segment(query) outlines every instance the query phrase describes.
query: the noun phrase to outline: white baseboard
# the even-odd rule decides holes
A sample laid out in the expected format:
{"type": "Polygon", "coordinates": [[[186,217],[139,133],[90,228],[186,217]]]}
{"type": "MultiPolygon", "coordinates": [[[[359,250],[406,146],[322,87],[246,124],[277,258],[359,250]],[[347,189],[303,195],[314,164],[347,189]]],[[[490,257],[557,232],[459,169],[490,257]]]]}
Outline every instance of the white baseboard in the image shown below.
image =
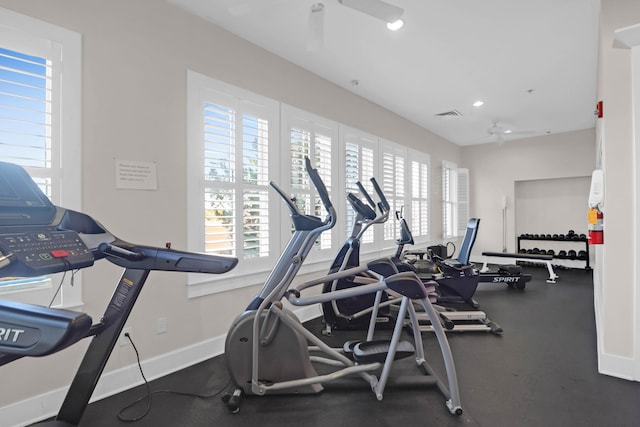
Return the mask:
{"type": "MultiPolygon", "coordinates": [[[[153,380],[188,367],[224,353],[225,335],[213,338],[167,353],[141,361],[142,368],[148,380],[153,380]]],[[[0,419],[5,427],[20,427],[52,417],[57,414],[66,394],[68,387],[63,387],[0,408],[0,419]]],[[[101,377],[91,398],[91,402],[99,400],[132,388],[143,383],[137,364],[132,364],[125,367],[104,373],[101,377]]],[[[320,311],[317,305],[294,309],[295,313],[303,323],[319,316],[320,311]]]]}
{"type": "Polygon", "coordinates": [[[636,375],[638,364],[638,360],[631,358],[608,354],[606,353],[600,353],[598,356],[598,372],[602,374],[611,376],[627,380],[637,381],[640,380],[636,375]]]}

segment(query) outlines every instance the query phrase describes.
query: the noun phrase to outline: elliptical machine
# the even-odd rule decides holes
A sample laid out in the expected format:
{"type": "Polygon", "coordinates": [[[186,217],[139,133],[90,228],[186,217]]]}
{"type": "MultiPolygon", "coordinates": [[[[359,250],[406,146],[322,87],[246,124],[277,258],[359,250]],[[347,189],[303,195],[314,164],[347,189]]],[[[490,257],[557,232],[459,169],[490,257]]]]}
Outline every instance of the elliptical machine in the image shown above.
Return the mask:
{"type": "MultiPolygon", "coordinates": [[[[376,205],[359,180],[356,184],[369,203],[367,204],[351,193],[347,194],[347,199],[355,213],[354,223],[350,234],[335,258],[329,270],[329,274],[360,266],[360,244],[362,236],[372,225],[385,223],[389,217],[390,207],[375,179],[371,178],[371,182],[381,201],[376,205]]],[[[349,298],[328,301],[322,304],[322,308],[325,326],[322,332],[325,335],[331,335],[333,330],[363,330],[367,328],[375,300],[375,293],[349,298]]],[[[366,271],[358,275],[344,277],[330,281],[324,284],[322,292],[326,293],[362,285],[376,280],[371,274],[366,271]]],[[[393,319],[388,305],[384,304],[388,299],[387,293],[383,293],[381,300],[382,305],[379,309],[375,321],[382,327],[393,327],[393,319]]]]}
{"type": "Polygon", "coordinates": [[[54,421],[45,422],[38,425],[56,427],[71,427],[79,424],[104,368],[150,272],[154,270],[221,274],[233,269],[238,261],[232,257],[177,251],[170,248],[170,244],[163,248],[131,244],[117,238],[86,214],[54,206],[22,168],[16,165],[0,162],[0,180],[3,186],[0,198],[0,277],[32,277],[89,267],[102,258],[126,268],[100,321],[94,325],[90,316],[85,313],[36,305],[0,300],[0,330],[4,331],[0,340],[0,366],[26,356],[45,356],[59,351],[87,337],[93,337],[54,421]]]}
{"type": "MultiPolygon", "coordinates": [[[[418,274],[413,264],[405,262],[404,250],[405,246],[414,244],[413,236],[401,210],[395,213],[399,223],[400,235],[396,242],[397,248],[395,253],[391,258],[399,272],[414,272],[424,283],[437,283],[437,287],[428,295],[438,314],[436,318],[445,328],[456,332],[473,331],[485,331],[500,335],[503,330],[497,323],[489,319],[485,312],[478,310],[478,305],[473,298],[479,282],[479,276],[473,265],[459,260],[442,259],[435,255],[429,254],[434,261],[434,268],[429,275],[418,274]],[[459,306],[463,303],[466,307],[459,306]]],[[[355,296],[344,303],[340,300],[323,304],[325,327],[323,334],[329,335],[333,329],[366,329],[374,304],[371,296],[355,296]]],[[[373,210],[370,206],[376,206],[370,194],[358,182],[360,191],[369,204],[366,204],[352,194],[347,198],[360,218],[373,218],[373,210]]],[[[366,273],[326,283],[322,292],[330,292],[336,290],[343,283],[342,289],[370,283],[371,279],[366,273]]],[[[361,232],[352,234],[336,258],[332,267],[339,266],[341,261],[350,266],[358,265],[359,258],[351,258],[347,264],[343,254],[349,254],[349,249],[359,247],[361,232]]],[[[397,302],[384,292],[380,299],[378,310],[389,310],[377,315],[375,319],[379,325],[392,324],[394,313],[388,309],[397,302]]],[[[460,253],[468,257],[476,237],[479,220],[470,223],[462,243],[460,253]]],[[[390,206],[382,190],[373,177],[371,182],[379,200],[377,207],[388,216],[390,206]]],[[[420,331],[432,331],[433,327],[430,316],[419,312],[417,316],[420,322],[420,331]]]]}
{"type": "MultiPolygon", "coordinates": [[[[444,330],[436,327],[436,334],[443,358],[447,376],[445,384],[426,363],[423,345],[412,301],[419,301],[430,316],[437,316],[428,299],[428,290],[414,273],[399,273],[388,259],[336,272],[290,289],[290,285],[317,238],[336,223],[336,214],[320,176],[306,157],[307,171],[328,213],[326,220],[303,214],[275,183],[270,183],[287,204],[294,227],[294,232],[259,294],[234,321],[227,335],[225,346],[225,357],[233,387],[223,399],[232,413],[238,412],[242,397],[246,394],[261,396],[272,394],[313,394],[322,391],[326,383],[349,379],[353,376],[367,384],[374,392],[378,400],[382,400],[385,387],[390,378],[391,365],[398,358],[415,354],[417,364],[424,375],[411,377],[404,383],[412,387],[419,385],[436,386],[446,398],[446,405],[451,413],[460,415],[462,411],[454,363],[444,330]],[[350,341],[341,349],[333,349],[305,328],[293,312],[283,306],[282,298],[294,305],[310,305],[375,293],[372,319],[376,318],[380,295],[385,292],[394,292],[401,300],[399,313],[403,316],[394,323],[392,340],[383,342],[372,340],[376,321],[371,321],[366,341],[350,341]],[[366,272],[377,279],[365,285],[342,289],[303,298],[304,289],[366,272]],[[412,319],[414,344],[400,339],[404,326],[404,318],[407,314],[412,319]],[[319,375],[312,362],[335,368],[330,374],[319,375]],[[323,356],[311,356],[310,351],[321,352],[323,356]]],[[[394,383],[403,385],[401,378],[394,378],[394,383]]]]}

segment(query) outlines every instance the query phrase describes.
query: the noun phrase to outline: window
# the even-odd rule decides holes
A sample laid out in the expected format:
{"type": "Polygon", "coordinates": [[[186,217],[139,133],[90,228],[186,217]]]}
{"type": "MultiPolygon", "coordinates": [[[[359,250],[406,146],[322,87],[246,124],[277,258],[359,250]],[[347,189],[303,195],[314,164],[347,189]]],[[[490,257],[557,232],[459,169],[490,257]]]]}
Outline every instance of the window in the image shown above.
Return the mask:
{"type": "Polygon", "coordinates": [[[443,238],[461,237],[465,231],[469,213],[468,204],[468,170],[459,168],[451,162],[443,161],[442,178],[443,190],[443,238]]]}
{"type": "MultiPolygon", "coordinates": [[[[80,210],[81,179],[81,84],[80,35],[62,28],[0,8],[0,98],[0,160],[22,165],[54,204],[71,209],[80,210]]],[[[63,274],[23,281],[18,284],[0,287],[4,297],[37,304],[70,307],[78,307],[81,303],[80,274],[75,274],[72,287],[69,273],[63,282],[63,274]],[[60,292],[56,290],[61,283],[60,292]]]]}
{"type": "MultiPolygon", "coordinates": [[[[278,106],[276,102],[190,71],[188,75],[189,107],[189,170],[198,172],[189,174],[188,183],[189,228],[188,245],[191,250],[233,256],[239,259],[238,267],[224,277],[238,276],[249,271],[262,271],[273,265],[279,252],[279,227],[271,214],[280,202],[270,195],[269,180],[276,169],[272,165],[277,156],[278,126],[278,106]]],[[[190,275],[189,283],[195,284],[213,280],[202,275],[190,275]]],[[[234,282],[230,279],[229,286],[218,290],[228,289],[234,282]]]]}
{"type": "Polygon", "coordinates": [[[381,184],[382,190],[390,206],[389,218],[384,225],[384,240],[387,245],[394,243],[400,236],[400,227],[395,215],[399,211],[405,207],[405,179],[406,157],[406,148],[394,143],[384,142],[381,145],[381,184]]]}
{"type": "Polygon", "coordinates": [[[430,183],[429,174],[429,155],[411,150],[410,153],[411,164],[410,168],[411,196],[411,207],[409,212],[405,212],[405,215],[409,216],[408,222],[411,228],[412,234],[416,243],[426,242],[430,240],[429,219],[429,187],[430,183]]]}
{"type": "MultiPolygon", "coordinates": [[[[355,130],[345,128],[343,132],[344,145],[345,181],[346,193],[352,193],[361,199],[366,202],[356,183],[359,181],[375,201],[377,196],[371,183],[370,179],[375,178],[376,168],[377,139],[372,136],[364,134],[355,130]]],[[[345,207],[345,214],[347,230],[349,236],[354,226],[356,214],[351,206],[347,204],[345,207]]],[[[375,231],[374,227],[370,227],[361,238],[361,246],[373,245],[375,238],[375,231]]],[[[372,207],[377,211],[377,206],[372,207]]]]}
{"type": "MultiPolygon", "coordinates": [[[[283,134],[287,134],[289,141],[289,149],[283,149],[284,156],[283,163],[289,165],[288,180],[289,185],[300,211],[322,218],[326,217],[327,213],[306,171],[305,162],[305,157],[309,157],[313,165],[318,171],[328,191],[330,198],[334,199],[332,192],[333,184],[340,180],[340,176],[333,176],[332,164],[337,163],[337,153],[332,146],[337,145],[338,133],[338,125],[334,123],[290,106],[282,105],[282,112],[283,134]]],[[[325,252],[321,255],[316,253],[309,254],[310,261],[328,260],[335,254],[333,240],[335,229],[321,234],[315,245],[316,251],[325,252]]]]}
{"type": "Polygon", "coordinates": [[[268,146],[269,120],[254,115],[240,112],[241,106],[230,107],[204,102],[203,106],[204,174],[204,218],[205,252],[235,256],[245,260],[269,256],[268,201],[268,146]]]}
{"type": "Polygon", "coordinates": [[[266,279],[291,236],[292,227],[286,206],[269,186],[271,179],[287,194],[291,194],[301,211],[322,218],[327,214],[306,171],[304,158],[309,157],[320,175],[340,216],[334,228],[321,234],[305,261],[303,273],[327,270],[327,262],[334,258],[342,241],[352,233],[356,216],[345,197],[349,191],[364,199],[356,183],[360,182],[375,201],[377,197],[370,178],[376,178],[391,206],[390,218],[384,226],[372,226],[361,238],[361,259],[368,259],[385,254],[399,237],[399,225],[393,213],[403,208],[409,224],[413,224],[420,242],[427,242],[429,230],[429,156],[340,124],[188,70],[187,77],[187,141],[188,175],[187,180],[188,250],[236,256],[240,261],[235,269],[221,276],[188,274],[188,297],[194,297],[262,283],[266,279]]]}

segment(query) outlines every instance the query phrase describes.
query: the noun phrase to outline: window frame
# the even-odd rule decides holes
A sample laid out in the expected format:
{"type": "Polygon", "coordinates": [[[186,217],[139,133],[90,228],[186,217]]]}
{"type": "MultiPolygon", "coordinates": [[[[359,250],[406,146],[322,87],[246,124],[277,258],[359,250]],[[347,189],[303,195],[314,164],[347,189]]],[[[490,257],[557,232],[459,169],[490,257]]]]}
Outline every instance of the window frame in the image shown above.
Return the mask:
{"type": "Polygon", "coordinates": [[[456,164],[449,161],[443,160],[442,165],[442,193],[443,239],[449,239],[462,237],[466,230],[466,225],[469,214],[469,177],[468,169],[462,168],[458,168],[456,164]],[[447,192],[445,180],[448,172],[450,176],[450,184],[447,192]],[[450,222],[452,229],[451,235],[447,231],[447,226],[450,222]],[[447,216],[447,206],[450,206],[450,214],[447,216]]]}
{"type": "Polygon", "coordinates": [[[380,140],[379,147],[379,167],[380,171],[377,180],[390,206],[389,217],[383,228],[382,243],[382,250],[396,249],[396,242],[400,237],[400,224],[396,217],[396,211],[408,205],[409,195],[407,191],[407,177],[408,163],[407,148],[399,144],[385,140],[380,140]],[[398,172],[402,172],[402,176],[398,177],[398,172]],[[402,192],[400,196],[396,196],[398,192],[402,192]],[[388,174],[392,173],[392,177],[388,174]]]}
{"type": "MultiPolygon", "coordinates": [[[[204,98],[215,104],[223,105],[211,98],[226,99],[230,103],[240,100],[254,100],[258,103],[273,106],[275,126],[269,125],[271,130],[278,130],[269,136],[276,142],[269,146],[269,176],[287,194],[299,193],[310,200],[316,198],[314,187],[304,182],[301,190],[293,188],[291,167],[293,160],[291,146],[293,129],[301,131],[301,143],[312,155],[312,162],[326,181],[338,218],[334,229],[323,234],[330,234],[330,247],[322,250],[312,249],[299,274],[326,271],[351,231],[348,224],[351,207],[345,199],[348,192],[361,196],[355,182],[360,181],[373,198],[378,199],[369,178],[375,177],[381,187],[385,189],[383,157],[385,152],[391,153],[402,166],[402,176],[391,185],[404,191],[399,199],[393,194],[385,194],[392,205],[388,224],[371,226],[360,246],[361,260],[366,260],[388,255],[391,249],[395,252],[396,241],[399,237],[399,228],[394,211],[404,205],[404,214],[409,224],[411,220],[411,159],[415,158],[427,163],[427,174],[430,174],[430,155],[300,109],[256,94],[188,69],[187,78],[187,244],[188,250],[203,251],[204,243],[202,197],[202,169],[204,154],[202,126],[204,98]],[[317,135],[322,135],[324,153],[330,152],[322,162],[315,159],[314,142],[317,135]],[[394,231],[392,238],[384,239],[384,227],[391,227],[394,231]]],[[[263,263],[252,262],[251,269],[243,268],[241,259],[237,268],[224,275],[216,276],[188,273],[187,294],[191,298],[260,284],[265,280],[291,237],[292,229],[288,210],[275,192],[270,191],[269,201],[270,211],[269,220],[270,258],[263,263]]],[[[431,236],[418,233],[416,241],[427,243],[431,236]]],[[[324,217],[326,213],[323,208],[312,213],[324,217]]],[[[429,209],[428,188],[426,202],[429,209]]]]}
{"type": "Polygon", "coordinates": [[[411,190],[407,192],[408,202],[404,211],[405,218],[411,230],[414,239],[415,245],[425,244],[431,241],[431,211],[430,207],[431,201],[431,168],[430,155],[416,150],[408,149],[408,157],[410,161],[408,166],[409,172],[406,177],[410,185],[405,186],[411,190]],[[415,226],[416,219],[413,206],[414,202],[423,203],[426,205],[426,233],[420,228],[415,226]],[[421,194],[415,198],[414,186],[416,183],[414,172],[414,168],[417,163],[419,168],[425,167],[426,171],[418,170],[419,177],[418,182],[421,178],[425,179],[426,190],[423,191],[421,182],[417,191],[421,194]]]}
{"type": "MultiPolygon", "coordinates": [[[[373,176],[378,181],[379,169],[379,139],[374,135],[346,126],[341,126],[341,148],[342,158],[340,171],[342,174],[342,181],[345,193],[341,200],[343,204],[343,214],[338,214],[343,220],[338,222],[342,225],[341,235],[346,236],[350,236],[352,229],[352,224],[355,219],[355,213],[350,204],[346,202],[346,197],[347,193],[352,192],[363,200],[363,196],[355,185],[347,182],[347,157],[346,155],[347,145],[350,144],[358,147],[358,179],[377,204],[377,196],[370,181],[373,176]],[[370,164],[371,176],[367,176],[368,171],[359,166],[363,163],[362,154],[363,150],[372,151],[372,158],[367,160],[370,164]]],[[[360,244],[360,254],[367,256],[380,253],[380,248],[383,237],[383,227],[376,225],[372,225],[365,233],[362,237],[360,244]]],[[[376,205],[376,211],[378,214],[378,209],[376,205]]]]}
{"type": "MultiPolygon", "coordinates": [[[[279,131],[279,107],[277,102],[270,99],[193,71],[187,69],[187,171],[187,250],[203,251],[205,246],[204,235],[204,211],[202,207],[205,182],[202,172],[204,163],[203,136],[204,113],[203,106],[205,102],[233,107],[238,111],[261,115],[269,121],[268,148],[268,169],[271,176],[277,170],[279,131]]],[[[256,259],[244,260],[239,250],[235,255],[239,258],[238,266],[231,271],[221,276],[217,276],[195,273],[188,273],[187,284],[189,298],[215,293],[257,284],[264,280],[280,253],[279,237],[281,233],[279,221],[269,221],[269,255],[256,259]]],[[[270,218],[275,214],[279,217],[281,202],[273,190],[267,186],[268,202],[270,218]]],[[[243,184],[241,172],[236,172],[236,182],[222,186],[235,189],[237,195],[243,195],[245,188],[253,188],[250,184],[243,184]]],[[[242,157],[239,153],[236,157],[236,171],[242,164],[242,157]]],[[[236,234],[242,234],[242,224],[236,227],[236,234]]],[[[236,199],[236,207],[242,202],[236,199]]]]}
{"type": "MultiPolygon", "coordinates": [[[[311,133],[312,137],[321,135],[330,137],[331,141],[330,159],[328,169],[323,163],[317,161],[312,155],[310,158],[314,166],[318,171],[326,186],[333,205],[339,210],[341,206],[336,199],[340,198],[342,204],[344,191],[341,187],[343,180],[342,175],[336,174],[331,165],[340,164],[340,131],[339,124],[335,122],[286,104],[281,104],[281,129],[282,140],[288,140],[287,148],[281,147],[281,165],[287,165],[291,163],[291,149],[290,132],[293,127],[302,128],[311,133]]],[[[323,249],[314,247],[307,257],[301,271],[303,273],[325,269],[325,264],[333,259],[339,248],[339,227],[336,225],[330,230],[324,232],[319,239],[325,238],[325,244],[330,245],[323,249]],[[319,263],[324,263],[318,267],[313,265],[319,263]]],[[[290,177],[290,171],[280,167],[281,172],[280,179],[281,187],[290,194],[294,194],[297,190],[292,189],[292,185],[290,177]]],[[[288,215],[281,215],[282,221],[281,225],[282,229],[290,229],[291,225],[288,215]]],[[[317,191],[309,181],[309,191],[302,191],[309,194],[312,199],[317,199],[317,191]]],[[[319,210],[313,213],[305,212],[317,216],[319,211],[322,219],[328,214],[322,205],[319,210]]],[[[283,237],[281,248],[287,243],[289,235],[283,237]]],[[[315,141],[311,141],[312,151],[315,147],[315,141]]]]}
{"type": "MultiPolygon", "coordinates": [[[[34,178],[48,177],[52,179],[52,190],[51,199],[54,204],[69,209],[80,211],[82,204],[82,156],[81,152],[82,113],[81,92],[82,88],[81,35],[70,30],[24,15],[0,7],[0,31],[3,47],[15,51],[52,60],[52,116],[51,123],[52,167],[48,170],[30,167],[24,169],[34,178]]],[[[48,283],[41,286],[34,283],[0,289],[1,296],[23,302],[45,305],[61,308],[78,308],[82,306],[82,271],[71,274],[52,274],[48,283]],[[60,291],[55,294],[61,282],[60,291]]]]}

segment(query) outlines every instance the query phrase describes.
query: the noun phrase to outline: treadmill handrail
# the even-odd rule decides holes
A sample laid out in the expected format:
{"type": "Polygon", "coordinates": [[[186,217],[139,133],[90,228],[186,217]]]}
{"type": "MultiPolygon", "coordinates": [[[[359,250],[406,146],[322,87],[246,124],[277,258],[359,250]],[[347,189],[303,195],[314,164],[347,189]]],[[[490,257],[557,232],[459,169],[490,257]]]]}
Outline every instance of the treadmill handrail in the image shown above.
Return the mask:
{"type": "Polygon", "coordinates": [[[121,241],[117,241],[112,244],[101,244],[99,249],[110,262],[125,268],[155,271],[170,271],[196,273],[221,274],[228,272],[238,264],[238,258],[230,256],[183,251],[173,250],[175,249],[148,246],[132,245],[121,241]]]}

